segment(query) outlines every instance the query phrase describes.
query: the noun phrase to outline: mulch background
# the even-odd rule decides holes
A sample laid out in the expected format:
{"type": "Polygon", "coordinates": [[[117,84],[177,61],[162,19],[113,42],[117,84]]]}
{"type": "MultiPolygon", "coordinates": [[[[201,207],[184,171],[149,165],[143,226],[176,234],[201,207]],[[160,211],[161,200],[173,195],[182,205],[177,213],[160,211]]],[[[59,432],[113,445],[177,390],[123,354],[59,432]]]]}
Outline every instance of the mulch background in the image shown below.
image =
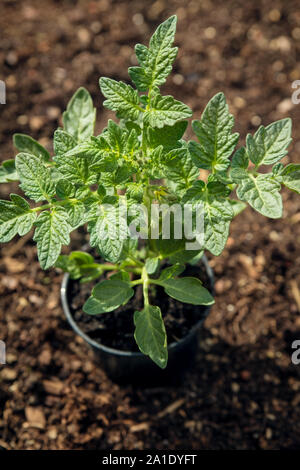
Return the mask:
{"type": "MultiPolygon", "coordinates": [[[[0,446],[9,449],[292,449],[300,447],[300,367],[291,363],[292,341],[300,338],[300,208],[299,197],[284,191],[284,216],[282,220],[268,220],[248,209],[233,223],[227,246],[221,256],[210,261],[216,276],[216,302],[202,332],[196,366],[180,387],[140,389],[112,384],[94,364],[92,354],[78,337],[73,334],[63,316],[59,295],[61,275],[53,270],[43,272],[37,263],[35,247],[30,240],[14,241],[2,247],[0,265],[0,338],[7,343],[7,364],[0,367],[0,446]]],[[[111,114],[102,108],[102,97],[98,88],[98,76],[127,80],[127,68],[134,63],[133,44],[146,41],[158,23],[176,12],[179,20],[176,42],[180,47],[173,74],[163,89],[194,108],[194,116],[199,117],[206,103],[215,92],[223,90],[236,120],[236,128],[243,138],[262,124],[288,116],[294,119],[293,142],[286,162],[299,162],[300,145],[299,106],[291,104],[292,82],[300,77],[300,66],[296,61],[300,46],[300,13],[297,1],[257,0],[245,3],[241,0],[147,1],[74,1],[1,0],[0,79],[6,80],[8,104],[0,106],[0,159],[13,157],[12,136],[14,132],[28,133],[51,149],[51,136],[70,97],[79,85],[85,85],[92,94],[98,109],[97,130],[101,129],[111,114]]],[[[0,195],[3,199],[17,187],[1,184],[0,195]]],[[[74,245],[82,243],[82,234],[74,237],[74,245]]]]}

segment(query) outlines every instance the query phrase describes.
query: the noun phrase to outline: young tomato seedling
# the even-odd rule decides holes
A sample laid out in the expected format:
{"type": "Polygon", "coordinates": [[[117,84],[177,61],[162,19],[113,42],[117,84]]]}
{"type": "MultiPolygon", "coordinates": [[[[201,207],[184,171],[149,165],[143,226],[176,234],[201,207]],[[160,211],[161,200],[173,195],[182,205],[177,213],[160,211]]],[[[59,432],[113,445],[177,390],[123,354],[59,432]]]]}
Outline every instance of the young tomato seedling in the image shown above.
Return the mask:
{"type": "Polygon", "coordinates": [[[236,150],[239,135],[233,132],[234,118],[229,112],[223,93],[219,93],[210,100],[200,119],[192,122],[192,128],[197,139],[189,141],[183,139],[192,111],[186,104],[161,94],[160,86],[164,84],[177,54],[177,47],[173,46],[177,18],[173,16],[158,27],[147,46],[137,44],[135,50],[139,66],[129,68],[129,74],[134,86],[105,77],[100,78],[100,88],[106,99],[103,106],[115,112],[119,122],[111,120],[99,136],[93,136],[96,113],[89,92],[82,87],[74,94],[63,115],[63,127],[54,131],[54,157],[33,138],[20,134],[14,135],[14,144],[19,152],[14,160],[4,161],[0,169],[0,182],[20,181],[20,188],[30,200],[41,204],[34,206],[17,194],[10,194],[10,201],[0,200],[0,241],[8,242],[18,233],[21,237],[35,227],[34,239],[37,243],[38,257],[42,268],[59,267],[70,274],[70,278],[88,282],[111,271],[110,276],[96,285],[83,308],[88,315],[98,315],[112,311],[130,300],[135,292],[135,286],[142,285],[144,300],[144,309],[134,312],[135,338],[141,352],[149,356],[161,369],[166,367],[168,354],[166,332],[160,308],[150,303],[149,290],[162,285],[166,294],[179,301],[197,305],[211,305],[214,301],[209,291],[203,287],[199,279],[183,276],[187,263],[195,264],[201,257],[205,248],[214,255],[221,255],[228,237],[230,221],[248,205],[265,216],[279,219],[282,215],[282,202],[280,191],[282,185],[298,193],[300,189],[300,165],[290,164],[285,166],[279,161],[286,155],[291,139],[291,120],[287,118],[259,128],[255,134],[247,136],[246,145],[236,150]],[[189,249],[187,243],[188,236],[176,236],[175,230],[185,224],[178,220],[173,229],[163,233],[163,217],[173,205],[182,209],[189,206],[193,217],[201,207],[202,231],[193,233],[197,248],[189,249]],[[90,236],[90,245],[98,250],[103,262],[98,264],[89,253],[75,251],[68,255],[60,255],[62,245],[70,245],[70,232],[85,224],[90,236]],[[149,213],[160,205],[164,207],[155,222],[142,223],[140,208],[149,213]],[[200,180],[199,169],[207,170],[208,174],[206,181],[200,180]],[[139,232],[131,233],[139,224],[139,232]],[[273,165],[272,169],[266,172],[268,165],[273,165]]]}

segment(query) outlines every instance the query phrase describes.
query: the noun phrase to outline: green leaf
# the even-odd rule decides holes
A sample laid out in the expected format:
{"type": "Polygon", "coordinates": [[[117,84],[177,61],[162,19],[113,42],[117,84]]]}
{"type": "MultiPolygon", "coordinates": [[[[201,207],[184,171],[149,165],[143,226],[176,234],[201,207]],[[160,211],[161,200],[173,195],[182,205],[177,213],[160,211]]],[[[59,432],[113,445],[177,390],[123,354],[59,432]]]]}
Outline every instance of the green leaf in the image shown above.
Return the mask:
{"type": "Polygon", "coordinates": [[[133,170],[131,166],[126,164],[123,164],[116,169],[115,172],[103,173],[101,177],[101,181],[102,183],[105,187],[110,186],[114,186],[114,187],[123,183],[127,181],[133,172],[133,170]]]}
{"type": "Polygon", "coordinates": [[[92,264],[95,262],[93,256],[88,253],[80,251],[74,251],[69,255],[69,259],[72,260],[76,261],[79,266],[92,264]]]}
{"type": "Polygon", "coordinates": [[[184,203],[193,202],[199,200],[201,197],[201,193],[206,190],[206,186],[204,181],[200,180],[195,180],[197,181],[194,181],[191,187],[187,189],[182,199],[183,204],[184,203]]]}
{"type": "Polygon", "coordinates": [[[61,129],[57,129],[54,133],[53,146],[54,144],[54,151],[56,155],[63,155],[74,148],[77,144],[77,140],[71,135],[69,134],[65,131],[61,129]]]}
{"type": "Polygon", "coordinates": [[[166,332],[160,309],[160,308],[156,306],[146,305],[142,311],[135,311],[134,316],[135,331],[134,335],[137,345],[142,353],[149,356],[157,365],[163,369],[166,367],[168,358],[167,339],[166,332]]]}
{"type": "Polygon", "coordinates": [[[163,148],[161,144],[160,146],[152,150],[153,151],[150,150],[147,161],[144,164],[144,169],[146,176],[150,178],[151,179],[160,179],[164,178],[165,174],[165,171],[162,165],[162,162],[163,148]]]}
{"type": "Polygon", "coordinates": [[[127,131],[132,132],[130,131],[135,130],[137,136],[140,136],[142,132],[142,130],[140,126],[140,124],[125,118],[126,119],[120,119],[120,125],[124,127],[127,131]]]}
{"type": "Polygon", "coordinates": [[[38,256],[40,264],[43,269],[47,269],[54,265],[60,253],[62,244],[67,245],[70,243],[69,233],[71,228],[68,222],[68,213],[61,207],[57,207],[49,211],[45,211],[41,213],[35,222],[36,228],[37,226],[34,236],[34,240],[37,242],[38,256]]]}
{"type": "Polygon", "coordinates": [[[16,168],[21,182],[20,186],[28,197],[36,202],[47,200],[49,201],[55,193],[55,185],[51,178],[50,170],[44,166],[40,159],[32,154],[21,153],[16,156],[16,168]]]}
{"type": "Polygon", "coordinates": [[[281,181],[285,186],[291,190],[295,191],[296,193],[300,194],[300,164],[290,164],[285,167],[281,173],[281,181]]]}
{"type": "Polygon", "coordinates": [[[207,187],[207,189],[210,195],[212,195],[217,198],[220,197],[226,197],[231,193],[231,189],[229,189],[227,185],[224,184],[219,181],[215,180],[208,180],[207,187]]]}
{"type": "Polygon", "coordinates": [[[136,158],[136,151],[140,148],[140,143],[138,139],[136,131],[133,128],[129,133],[126,129],[122,128],[113,121],[109,120],[106,132],[102,134],[103,137],[107,144],[107,151],[112,153],[116,159],[120,161],[121,164],[125,163],[133,163],[136,158]]]}
{"type": "Polygon", "coordinates": [[[75,192],[75,188],[73,184],[70,181],[61,179],[56,184],[56,192],[57,196],[61,199],[65,199],[71,197],[73,197],[75,192]]]}
{"type": "MultiPolygon", "coordinates": [[[[203,204],[204,224],[204,238],[205,248],[207,249],[213,254],[217,256],[220,255],[224,248],[229,234],[230,223],[233,217],[233,210],[227,198],[222,196],[222,192],[215,193],[215,186],[212,187],[212,183],[208,183],[207,187],[204,190],[203,182],[196,181],[193,186],[186,193],[183,198],[183,202],[192,204],[201,202],[203,204]]],[[[224,196],[228,195],[227,194],[225,189],[224,196]]],[[[224,188],[227,188],[223,185],[224,188]]]]}
{"type": "Polygon", "coordinates": [[[181,148],[179,149],[175,149],[170,152],[166,155],[164,160],[165,168],[165,174],[168,179],[174,183],[174,188],[175,192],[180,192],[189,188],[198,177],[199,175],[199,171],[192,161],[188,152],[187,148],[181,148]]]}
{"type": "Polygon", "coordinates": [[[133,67],[129,68],[129,75],[139,91],[146,91],[156,86],[162,85],[165,81],[172,69],[172,65],[176,57],[178,48],[172,46],[176,29],[177,16],[172,16],[159,26],[153,35],[150,41],[149,48],[140,44],[137,44],[135,49],[138,60],[141,67],[133,67]]]}
{"type": "Polygon", "coordinates": [[[231,167],[230,176],[234,182],[239,183],[243,181],[244,179],[248,178],[248,171],[247,171],[249,164],[249,158],[247,154],[246,149],[242,147],[236,151],[233,157],[231,167]]]}
{"type": "Polygon", "coordinates": [[[230,204],[227,199],[220,200],[210,197],[208,197],[204,204],[204,228],[205,248],[209,250],[213,254],[217,256],[220,255],[224,248],[228,239],[230,223],[233,217],[233,212],[230,204]]]}
{"type": "Polygon", "coordinates": [[[247,206],[244,202],[236,200],[230,199],[228,200],[232,208],[233,214],[234,217],[241,213],[247,206]]]}
{"type": "Polygon", "coordinates": [[[170,150],[180,146],[178,142],[182,137],[186,130],[188,123],[187,121],[181,121],[171,126],[165,126],[161,128],[154,128],[148,127],[147,129],[148,135],[147,139],[148,143],[151,148],[155,148],[162,145],[165,151],[170,151],[170,150]]]}
{"type": "Polygon", "coordinates": [[[282,199],[279,191],[281,187],[279,183],[273,178],[271,174],[261,174],[255,177],[249,173],[248,177],[241,181],[237,189],[237,194],[238,198],[249,203],[252,207],[263,215],[272,218],[280,218],[282,215],[282,199]]]}
{"type": "Polygon", "coordinates": [[[141,183],[128,183],[127,186],[126,196],[133,199],[137,202],[141,202],[143,198],[144,188],[143,184],[141,183]]]}
{"type": "Polygon", "coordinates": [[[171,256],[175,254],[183,251],[185,247],[185,240],[181,239],[175,239],[171,238],[169,239],[165,239],[159,238],[161,239],[155,240],[155,243],[158,251],[163,258],[165,258],[171,256]]]}
{"type": "Polygon", "coordinates": [[[99,206],[99,214],[97,218],[89,222],[88,226],[88,230],[90,234],[90,244],[92,247],[97,246],[102,257],[108,261],[113,262],[117,262],[120,258],[125,240],[126,240],[128,232],[127,221],[120,212],[119,207],[108,205],[102,204],[104,205],[99,206]]]}
{"type": "Polygon", "coordinates": [[[2,162],[2,164],[0,167],[0,183],[5,183],[15,181],[19,181],[19,177],[15,167],[15,161],[14,159],[10,159],[2,162]]]}
{"type": "Polygon", "coordinates": [[[96,110],[93,106],[92,98],[89,93],[85,88],[81,87],[75,93],[68,104],[67,109],[63,114],[63,120],[64,130],[73,137],[77,141],[81,141],[86,139],[93,135],[96,116],[96,110]]]}
{"type": "Polygon", "coordinates": [[[81,225],[82,225],[88,221],[87,215],[89,210],[91,206],[89,204],[87,210],[85,207],[84,203],[80,201],[69,201],[64,207],[68,215],[68,220],[73,230],[81,225]]]}
{"type": "Polygon", "coordinates": [[[284,169],[284,165],[281,163],[276,163],[272,168],[272,174],[275,176],[280,175],[283,169],[284,169]]]}
{"type": "Polygon", "coordinates": [[[33,224],[36,217],[36,212],[32,212],[29,205],[25,199],[20,196],[15,194],[10,194],[11,201],[0,200],[0,241],[4,243],[10,241],[17,233],[21,236],[25,235],[31,229],[33,224]]]}
{"type": "Polygon", "coordinates": [[[194,250],[188,249],[190,250],[183,250],[174,254],[169,257],[169,262],[172,263],[178,263],[182,265],[184,264],[182,263],[196,264],[203,255],[203,250],[198,250],[192,249],[194,250]]]}
{"type": "Polygon", "coordinates": [[[101,199],[102,200],[106,195],[106,188],[101,184],[100,183],[97,189],[97,194],[101,199]]]}
{"type": "Polygon", "coordinates": [[[93,160],[93,158],[83,156],[79,156],[76,151],[72,151],[76,148],[82,149],[81,145],[86,145],[84,144],[78,144],[74,137],[59,128],[54,134],[54,150],[56,154],[54,158],[59,173],[75,184],[83,184],[90,185],[96,183],[97,179],[97,166],[93,160]]]}
{"type": "Polygon", "coordinates": [[[73,183],[78,184],[91,185],[97,183],[97,175],[89,165],[89,159],[84,157],[79,157],[71,156],[62,155],[54,157],[54,159],[57,164],[58,169],[61,174],[62,175],[73,183]]]}
{"type": "Polygon", "coordinates": [[[152,274],[154,274],[157,270],[160,262],[159,257],[154,257],[156,258],[148,258],[146,261],[145,265],[147,273],[151,275],[152,274]]]}
{"type": "Polygon", "coordinates": [[[134,290],[131,288],[129,283],[121,280],[113,279],[115,280],[106,280],[99,283],[93,288],[91,297],[86,301],[83,307],[84,312],[93,315],[110,312],[116,309],[121,305],[127,303],[134,294],[134,290]]]}
{"type": "Polygon", "coordinates": [[[55,267],[62,269],[65,272],[69,273],[71,279],[81,279],[80,282],[89,282],[94,279],[100,276],[103,271],[101,267],[96,265],[93,257],[89,254],[84,252],[79,251],[75,251],[68,255],[60,255],[55,263],[55,267]]]}
{"type": "Polygon", "coordinates": [[[14,134],[13,138],[13,142],[16,148],[21,152],[35,155],[37,157],[42,161],[47,162],[50,160],[50,155],[48,151],[41,145],[39,143],[29,136],[22,134],[14,134]]]}
{"type": "Polygon", "coordinates": [[[129,75],[132,81],[135,85],[139,91],[144,91],[148,90],[149,86],[149,76],[146,74],[144,69],[140,67],[134,66],[135,67],[130,67],[128,70],[129,75]]]}
{"type": "Polygon", "coordinates": [[[178,276],[185,270],[185,266],[181,264],[177,263],[173,265],[168,267],[161,271],[161,273],[159,279],[160,281],[164,281],[174,277],[178,276]]]}
{"type": "MultiPolygon", "coordinates": [[[[91,221],[91,222],[96,220],[99,214],[99,204],[100,202],[95,195],[91,195],[91,196],[85,198],[84,201],[84,212],[85,210],[83,221],[84,219],[84,223],[91,221]]],[[[84,192],[83,195],[85,194],[84,192]]]]}
{"type": "Polygon", "coordinates": [[[105,141],[107,142],[109,150],[114,152],[117,158],[122,157],[128,136],[128,133],[118,125],[114,121],[110,119],[108,122],[107,131],[104,135],[105,141]]]}
{"type": "Polygon", "coordinates": [[[201,250],[196,251],[196,255],[194,250],[194,255],[193,257],[188,259],[187,262],[192,266],[193,266],[197,265],[203,256],[204,252],[205,251],[201,249],[201,250]]]}
{"type": "Polygon", "coordinates": [[[113,186],[127,180],[130,175],[137,169],[136,158],[136,153],[140,145],[137,135],[134,129],[130,132],[119,126],[113,121],[109,119],[107,128],[98,138],[92,137],[87,141],[81,143],[70,151],[66,153],[65,157],[73,157],[77,156],[83,157],[89,160],[88,165],[88,171],[97,173],[104,172],[101,176],[101,183],[107,186],[113,186]]]}
{"type": "Polygon", "coordinates": [[[273,164],[284,157],[287,153],[287,148],[291,142],[291,128],[292,122],[290,118],[286,118],[270,124],[266,128],[262,125],[252,137],[249,133],[247,136],[246,143],[246,148],[248,156],[250,159],[256,166],[273,164]]]}
{"type": "Polygon", "coordinates": [[[119,280],[127,282],[127,283],[130,282],[130,276],[129,272],[123,271],[125,270],[121,270],[116,273],[110,276],[109,280],[119,280]]]}
{"type": "Polygon", "coordinates": [[[192,113],[191,109],[188,106],[181,102],[176,100],[171,96],[161,96],[160,94],[156,94],[150,103],[150,108],[145,112],[144,117],[144,122],[152,127],[156,127],[161,128],[167,125],[172,126],[177,122],[191,117],[192,113]]]}
{"type": "Polygon", "coordinates": [[[184,278],[172,279],[167,279],[159,282],[164,288],[166,293],[171,297],[175,299],[185,303],[189,303],[195,305],[210,305],[214,303],[214,299],[207,289],[203,287],[199,279],[191,277],[182,277],[184,278]]]}
{"type": "Polygon", "coordinates": [[[113,171],[116,166],[116,160],[115,155],[108,148],[106,140],[102,137],[96,138],[92,136],[89,140],[81,142],[75,147],[66,153],[64,157],[69,157],[73,158],[76,157],[81,157],[86,158],[89,171],[91,174],[91,171],[113,171]]]}
{"type": "Polygon", "coordinates": [[[118,113],[118,117],[130,119],[134,121],[138,119],[140,112],[144,110],[139,105],[140,100],[137,92],[131,86],[124,83],[120,81],[120,82],[104,77],[100,77],[100,87],[103,94],[107,100],[104,101],[103,105],[109,109],[118,113]]]}
{"type": "Polygon", "coordinates": [[[195,133],[199,140],[199,144],[192,141],[189,144],[189,151],[194,162],[198,167],[212,171],[222,171],[226,170],[230,163],[229,158],[233,151],[237,143],[239,135],[238,133],[231,134],[234,123],[234,118],[229,112],[225,97],[223,93],[218,93],[210,100],[206,107],[200,120],[193,121],[192,126],[195,133]]]}
{"type": "Polygon", "coordinates": [[[138,247],[138,240],[135,238],[126,238],[128,239],[124,240],[122,251],[120,258],[121,260],[125,260],[126,258],[131,256],[135,256],[135,253],[138,247]]]}

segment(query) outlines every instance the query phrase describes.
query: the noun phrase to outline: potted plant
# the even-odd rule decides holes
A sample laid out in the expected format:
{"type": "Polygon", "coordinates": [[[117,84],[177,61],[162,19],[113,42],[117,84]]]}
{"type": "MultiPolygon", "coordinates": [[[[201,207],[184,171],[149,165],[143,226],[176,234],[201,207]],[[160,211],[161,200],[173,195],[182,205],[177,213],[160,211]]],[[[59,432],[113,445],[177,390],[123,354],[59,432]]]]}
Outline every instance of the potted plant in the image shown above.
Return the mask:
{"type": "Polygon", "coordinates": [[[0,241],[8,242],[17,234],[24,235],[35,227],[34,239],[37,243],[38,257],[42,268],[58,267],[66,272],[62,287],[62,299],[65,313],[71,325],[98,353],[106,370],[116,379],[152,381],[155,374],[161,380],[179,375],[190,363],[196,343],[196,333],[214,301],[212,273],[203,254],[205,249],[218,257],[226,245],[231,220],[249,204],[253,209],[270,218],[282,217],[281,185],[300,193],[300,165],[280,163],[291,141],[291,120],[287,118],[259,128],[255,134],[247,136],[246,145],[236,150],[239,134],[233,133],[234,119],[229,112],[223,93],[219,93],[210,100],[200,119],[191,123],[197,140],[187,141],[183,139],[192,111],[188,106],[170,96],[161,95],[160,88],[171,71],[177,52],[173,44],[177,18],[173,16],[158,27],[147,47],[138,43],[135,50],[139,66],[129,67],[129,74],[134,86],[107,78],[100,78],[100,88],[106,99],[104,106],[115,112],[119,122],[111,120],[99,136],[93,136],[96,113],[89,93],[82,87],[76,92],[63,115],[63,127],[54,132],[54,156],[30,137],[20,134],[14,135],[14,143],[19,152],[15,159],[3,162],[0,171],[0,182],[20,181],[20,188],[30,200],[40,204],[34,206],[17,194],[10,194],[10,200],[0,200],[0,241]],[[90,246],[96,255],[92,256],[90,248],[61,256],[61,246],[70,244],[70,233],[82,225],[87,227],[90,246]],[[171,343],[168,348],[164,318],[171,327],[171,343]],[[200,170],[206,170],[205,179],[200,179],[200,170]],[[133,346],[133,335],[140,351],[133,346]]]}

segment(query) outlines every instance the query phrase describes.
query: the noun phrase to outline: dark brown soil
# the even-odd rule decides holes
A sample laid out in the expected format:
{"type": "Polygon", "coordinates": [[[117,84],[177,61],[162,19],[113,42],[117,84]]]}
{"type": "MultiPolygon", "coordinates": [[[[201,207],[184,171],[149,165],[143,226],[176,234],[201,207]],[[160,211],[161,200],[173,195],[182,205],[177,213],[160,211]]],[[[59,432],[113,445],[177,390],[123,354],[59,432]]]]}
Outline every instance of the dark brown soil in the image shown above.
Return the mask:
{"type": "MultiPolygon", "coordinates": [[[[133,316],[135,311],[143,309],[143,298],[141,285],[136,287],[134,297],[125,305],[120,307],[112,312],[95,316],[91,316],[84,313],[82,309],[83,304],[88,298],[96,282],[84,284],[74,281],[70,281],[68,296],[71,313],[81,330],[94,340],[104,345],[117,349],[125,351],[139,351],[133,336],[134,332],[133,316]]],[[[205,307],[199,307],[179,302],[166,295],[163,288],[157,286],[155,290],[151,289],[149,293],[150,303],[160,307],[165,323],[168,341],[168,345],[185,337],[196,323],[203,321],[207,310],[205,307]]],[[[188,266],[183,275],[198,277],[206,288],[211,289],[211,285],[204,267],[202,263],[196,267],[188,266]]]]}
{"type": "MultiPolygon", "coordinates": [[[[93,361],[92,353],[80,338],[73,333],[64,317],[60,303],[59,292],[62,276],[53,270],[44,273],[37,264],[34,244],[29,239],[15,240],[2,248],[0,266],[0,336],[7,344],[7,364],[0,367],[0,446],[11,449],[297,449],[300,445],[300,367],[291,363],[292,341],[300,338],[300,205],[298,196],[284,192],[284,216],[282,220],[268,220],[248,209],[232,223],[231,234],[223,255],[209,260],[216,276],[216,301],[201,333],[199,353],[195,367],[182,386],[140,390],[111,383],[93,361]]],[[[136,42],[145,42],[156,25],[170,15],[177,13],[179,20],[176,41],[180,48],[173,75],[164,88],[164,93],[170,93],[191,106],[197,119],[209,98],[217,91],[224,91],[236,120],[235,128],[243,138],[259,126],[287,116],[293,117],[293,144],[284,162],[299,162],[300,138],[300,107],[291,103],[292,81],[299,79],[300,17],[298,0],[228,0],[199,0],[113,1],[3,0],[1,4],[0,27],[0,78],[5,80],[7,88],[7,105],[0,105],[0,159],[6,159],[15,154],[12,144],[12,133],[18,132],[28,133],[52,150],[50,139],[60,121],[59,117],[76,88],[84,84],[91,92],[98,110],[96,130],[101,130],[111,113],[102,109],[98,81],[100,75],[127,80],[127,68],[134,63],[132,48],[136,42]]],[[[8,191],[16,191],[15,185],[0,185],[0,198],[7,198],[8,191]]],[[[81,235],[73,237],[73,247],[80,248],[81,235]]]]}

